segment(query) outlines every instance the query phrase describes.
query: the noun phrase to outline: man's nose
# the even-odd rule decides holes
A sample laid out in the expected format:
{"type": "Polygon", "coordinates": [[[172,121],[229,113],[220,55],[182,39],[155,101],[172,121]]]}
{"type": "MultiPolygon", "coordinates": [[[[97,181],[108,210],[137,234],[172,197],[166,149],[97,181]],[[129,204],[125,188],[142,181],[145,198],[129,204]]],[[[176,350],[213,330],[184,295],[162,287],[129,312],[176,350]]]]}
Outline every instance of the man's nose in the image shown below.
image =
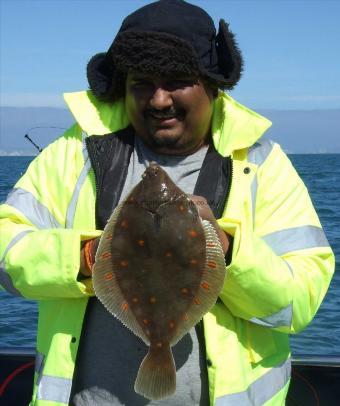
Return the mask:
{"type": "Polygon", "coordinates": [[[149,102],[151,107],[159,110],[170,107],[173,103],[172,97],[170,91],[162,87],[157,87],[152,95],[149,102]]]}

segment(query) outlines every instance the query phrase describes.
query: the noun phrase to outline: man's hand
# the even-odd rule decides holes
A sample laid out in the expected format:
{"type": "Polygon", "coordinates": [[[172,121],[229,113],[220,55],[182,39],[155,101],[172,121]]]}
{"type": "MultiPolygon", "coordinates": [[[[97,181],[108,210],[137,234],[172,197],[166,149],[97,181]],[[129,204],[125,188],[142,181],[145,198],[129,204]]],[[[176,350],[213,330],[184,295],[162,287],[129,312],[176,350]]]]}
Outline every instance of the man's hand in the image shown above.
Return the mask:
{"type": "Polygon", "coordinates": [[[94,263],[95,259],[95,255],[97,250],[100,238],[100,237],[94,239],[85,241],[82,243],[80,253],[80,267],[78,279],[87,278],[91,277],[92,275],[92,267],[94,263]]]}
{"type": "Polygon", "coordinates": [[[228,251],[230,243],[232,237],[227,234],[220,228],[212,211],[207,201],[204,197],[195,195],[189,195],[190,199],[195,203],[199,215],[203,220],[207,220],[211,222],[215,229],[219,238],[224,254],[225,256],[228,251]]]}

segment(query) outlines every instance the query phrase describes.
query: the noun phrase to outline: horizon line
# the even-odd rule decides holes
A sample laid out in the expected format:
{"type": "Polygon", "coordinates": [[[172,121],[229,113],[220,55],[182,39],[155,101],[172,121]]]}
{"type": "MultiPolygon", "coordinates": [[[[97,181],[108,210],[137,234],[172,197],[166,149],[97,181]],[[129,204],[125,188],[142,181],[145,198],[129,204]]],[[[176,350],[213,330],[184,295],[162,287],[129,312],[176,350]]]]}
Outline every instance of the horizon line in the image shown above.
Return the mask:
{"type": "MultiPolygon", "coordinates": [[[[316,107],[312,108],[280,108],[274,107],[276,108],[270,107],[251,107],[251,110],[260,110],[281,111],[336,111],[340,110],[340,105],[339,107],[335,107],[319,108],[316,107]]],[[[33,108],[37,109],[42,108],[46,108],[64,110],[70,111],[66,105],[64,106],[58,106],[60,105],[53,106],[47,105],[29,106],[31,105],[26,106],[8,105],[4,105],[0,104],[0,108],[19,108],[17,109],[33,108]]]]}

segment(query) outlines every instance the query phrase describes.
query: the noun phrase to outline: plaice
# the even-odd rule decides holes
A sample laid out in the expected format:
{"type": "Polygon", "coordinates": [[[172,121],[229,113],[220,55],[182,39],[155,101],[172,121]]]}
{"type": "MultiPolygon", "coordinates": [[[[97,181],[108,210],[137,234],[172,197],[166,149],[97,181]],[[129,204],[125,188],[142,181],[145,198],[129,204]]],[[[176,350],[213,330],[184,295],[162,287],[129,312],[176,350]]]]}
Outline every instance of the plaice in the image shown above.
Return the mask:
{"type": "Polygon", "coordinates": [[[140,366],[135,383],[135,391],[147,398],[155,400],[169,396],[176,391],[176,370],[171,349],[203,316],[215,303],[224,281],[225,273],[224,255],[214,227],[207,221],[201,220],[194,204],[186,194],[174,184],[165,171],[155,163],[151,163],[142,176],[141,180],[122,203],[113,212],[105,228],[100,241],[93,270],[93,284],[96,295],[106,308],[111,313],[149,346],[149,350],[140,366]]]}

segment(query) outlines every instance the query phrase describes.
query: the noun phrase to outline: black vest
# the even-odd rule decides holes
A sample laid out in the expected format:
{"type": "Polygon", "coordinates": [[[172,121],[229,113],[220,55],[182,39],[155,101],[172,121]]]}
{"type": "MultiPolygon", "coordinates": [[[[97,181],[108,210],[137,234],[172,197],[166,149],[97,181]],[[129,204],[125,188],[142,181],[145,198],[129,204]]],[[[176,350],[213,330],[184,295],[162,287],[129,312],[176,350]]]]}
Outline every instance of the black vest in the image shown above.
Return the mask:
{"type": "MultiPolygon", "coordinates": [[[[131,126],[127,128],[104,136],[91,136],[86,139],[86,144],[88,151],[90,160],[95,174],[96,186],[96,225],[97,229],[103,229],[113,210],[118,204],[126,178],[131,155],[133,150],[134,140],[134,131],[131,126]]],[[[194,190],[194,194],[205,197],[217,219],[221,217],[227,200],[231,185],[232,173],[232,161],[230,157],[222,157],[211,144],[209,147],[201,168],[194,190]]]]}

